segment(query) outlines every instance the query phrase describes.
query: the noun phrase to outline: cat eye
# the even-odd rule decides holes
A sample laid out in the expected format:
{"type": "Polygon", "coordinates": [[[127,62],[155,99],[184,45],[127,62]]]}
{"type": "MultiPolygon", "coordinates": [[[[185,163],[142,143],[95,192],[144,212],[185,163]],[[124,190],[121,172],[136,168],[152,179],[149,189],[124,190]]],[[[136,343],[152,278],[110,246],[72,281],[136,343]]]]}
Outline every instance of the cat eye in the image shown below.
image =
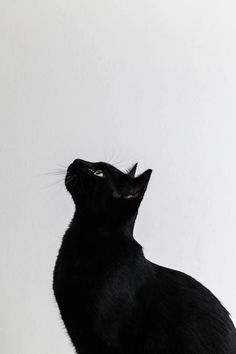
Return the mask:
{"type": "Polygon", "coordinates": [[[93,171],[94,175],[98,176],[99,177],[104,177],[104,174],[102,170],[97,170],[93,171]]]}

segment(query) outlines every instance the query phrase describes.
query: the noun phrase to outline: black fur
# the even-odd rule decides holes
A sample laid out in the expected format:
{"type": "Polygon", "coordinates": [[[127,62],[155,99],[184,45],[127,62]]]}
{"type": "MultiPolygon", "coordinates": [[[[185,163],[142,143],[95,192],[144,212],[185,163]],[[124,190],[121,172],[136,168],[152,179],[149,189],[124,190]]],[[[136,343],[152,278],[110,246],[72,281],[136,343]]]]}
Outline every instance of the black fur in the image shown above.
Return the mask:
{"type": "Polygon", "coordinates": [[[154,264],[145,258],[141,246],[133,239],[133,229],[139,206],[145,192],[152,170],[148,170],[135,178],[136,165],[125,173],[106,163],[93,163],[76,159],[69,167],[65,181],[66,187],[75,202],[75,213],[70,225],[64,236],[55,267],[53,287],[62,318],[77,353],[82,354],[153,354],[158,353],[189,354],[193,353],[230,354],[236,353],[236,331],[227,311],[210,291],[194,279],[186,274],[154,264]]]}

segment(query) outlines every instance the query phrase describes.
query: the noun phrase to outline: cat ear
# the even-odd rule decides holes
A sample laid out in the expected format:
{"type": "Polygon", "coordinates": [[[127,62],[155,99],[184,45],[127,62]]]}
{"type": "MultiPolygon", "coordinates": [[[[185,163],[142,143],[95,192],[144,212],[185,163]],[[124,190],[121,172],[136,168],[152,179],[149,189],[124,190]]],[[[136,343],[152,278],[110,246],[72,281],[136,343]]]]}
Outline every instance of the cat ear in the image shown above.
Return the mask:
{"type": "Polygon", "coordinates": [[[123,196],[125,200],[126,199],[134,199],[139,197],[143,197],[144,194],[147,188],[148,184],[152,171],[151,169],[148,169],[140,175],[134,179],[133,184],[129,191],[126,195],[123,196]]]}
{"type": "Polygon", "coordinates": [[[135,175],[138,163],[135,163],[132,167],[128,168],[129,169],[125,172],[131,177],[135,177],[135,175]]]}

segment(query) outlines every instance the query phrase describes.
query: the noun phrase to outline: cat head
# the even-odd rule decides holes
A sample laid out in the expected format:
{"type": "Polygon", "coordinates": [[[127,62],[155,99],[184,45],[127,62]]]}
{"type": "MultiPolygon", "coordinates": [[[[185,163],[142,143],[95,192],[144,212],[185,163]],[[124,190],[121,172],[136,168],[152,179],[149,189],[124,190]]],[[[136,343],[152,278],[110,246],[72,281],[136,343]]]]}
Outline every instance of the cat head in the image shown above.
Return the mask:
{"type": "Polygon", "coordinates": [[[135,176],[137,164],[136,164],[124,172],[109,164],[104,162],[88,162],[77,158],[68,168],[65,180],[65,184],[75,203],[77,209],[102,219],[107,219],[112,221],[125,219],[130,217],[136,213],[142,200],[146,190],[152,172],[151,168],[136,177],[135,176]]]}

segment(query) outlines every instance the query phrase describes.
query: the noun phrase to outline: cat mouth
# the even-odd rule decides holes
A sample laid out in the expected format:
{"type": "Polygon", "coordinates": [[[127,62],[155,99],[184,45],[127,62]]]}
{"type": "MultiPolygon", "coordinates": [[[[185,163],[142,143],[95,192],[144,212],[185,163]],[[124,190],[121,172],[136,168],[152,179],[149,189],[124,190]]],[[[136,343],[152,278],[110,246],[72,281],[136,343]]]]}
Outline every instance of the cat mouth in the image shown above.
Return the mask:
{"type": "Polygon", "coordinates": [[[77,176],[70,174],[69,171],[66,175],[65,180],[65,184],[67,185],[74,181],[76,177],[77,176]]]}
{"type": "Polygon", "coordinates": [[[74,174],[72,174],[68,171],[65,177],[65,185],[67,190],[71,193],[73,190],[75,186],[76,184],[77,186],[77,176],[74,174]]]}

